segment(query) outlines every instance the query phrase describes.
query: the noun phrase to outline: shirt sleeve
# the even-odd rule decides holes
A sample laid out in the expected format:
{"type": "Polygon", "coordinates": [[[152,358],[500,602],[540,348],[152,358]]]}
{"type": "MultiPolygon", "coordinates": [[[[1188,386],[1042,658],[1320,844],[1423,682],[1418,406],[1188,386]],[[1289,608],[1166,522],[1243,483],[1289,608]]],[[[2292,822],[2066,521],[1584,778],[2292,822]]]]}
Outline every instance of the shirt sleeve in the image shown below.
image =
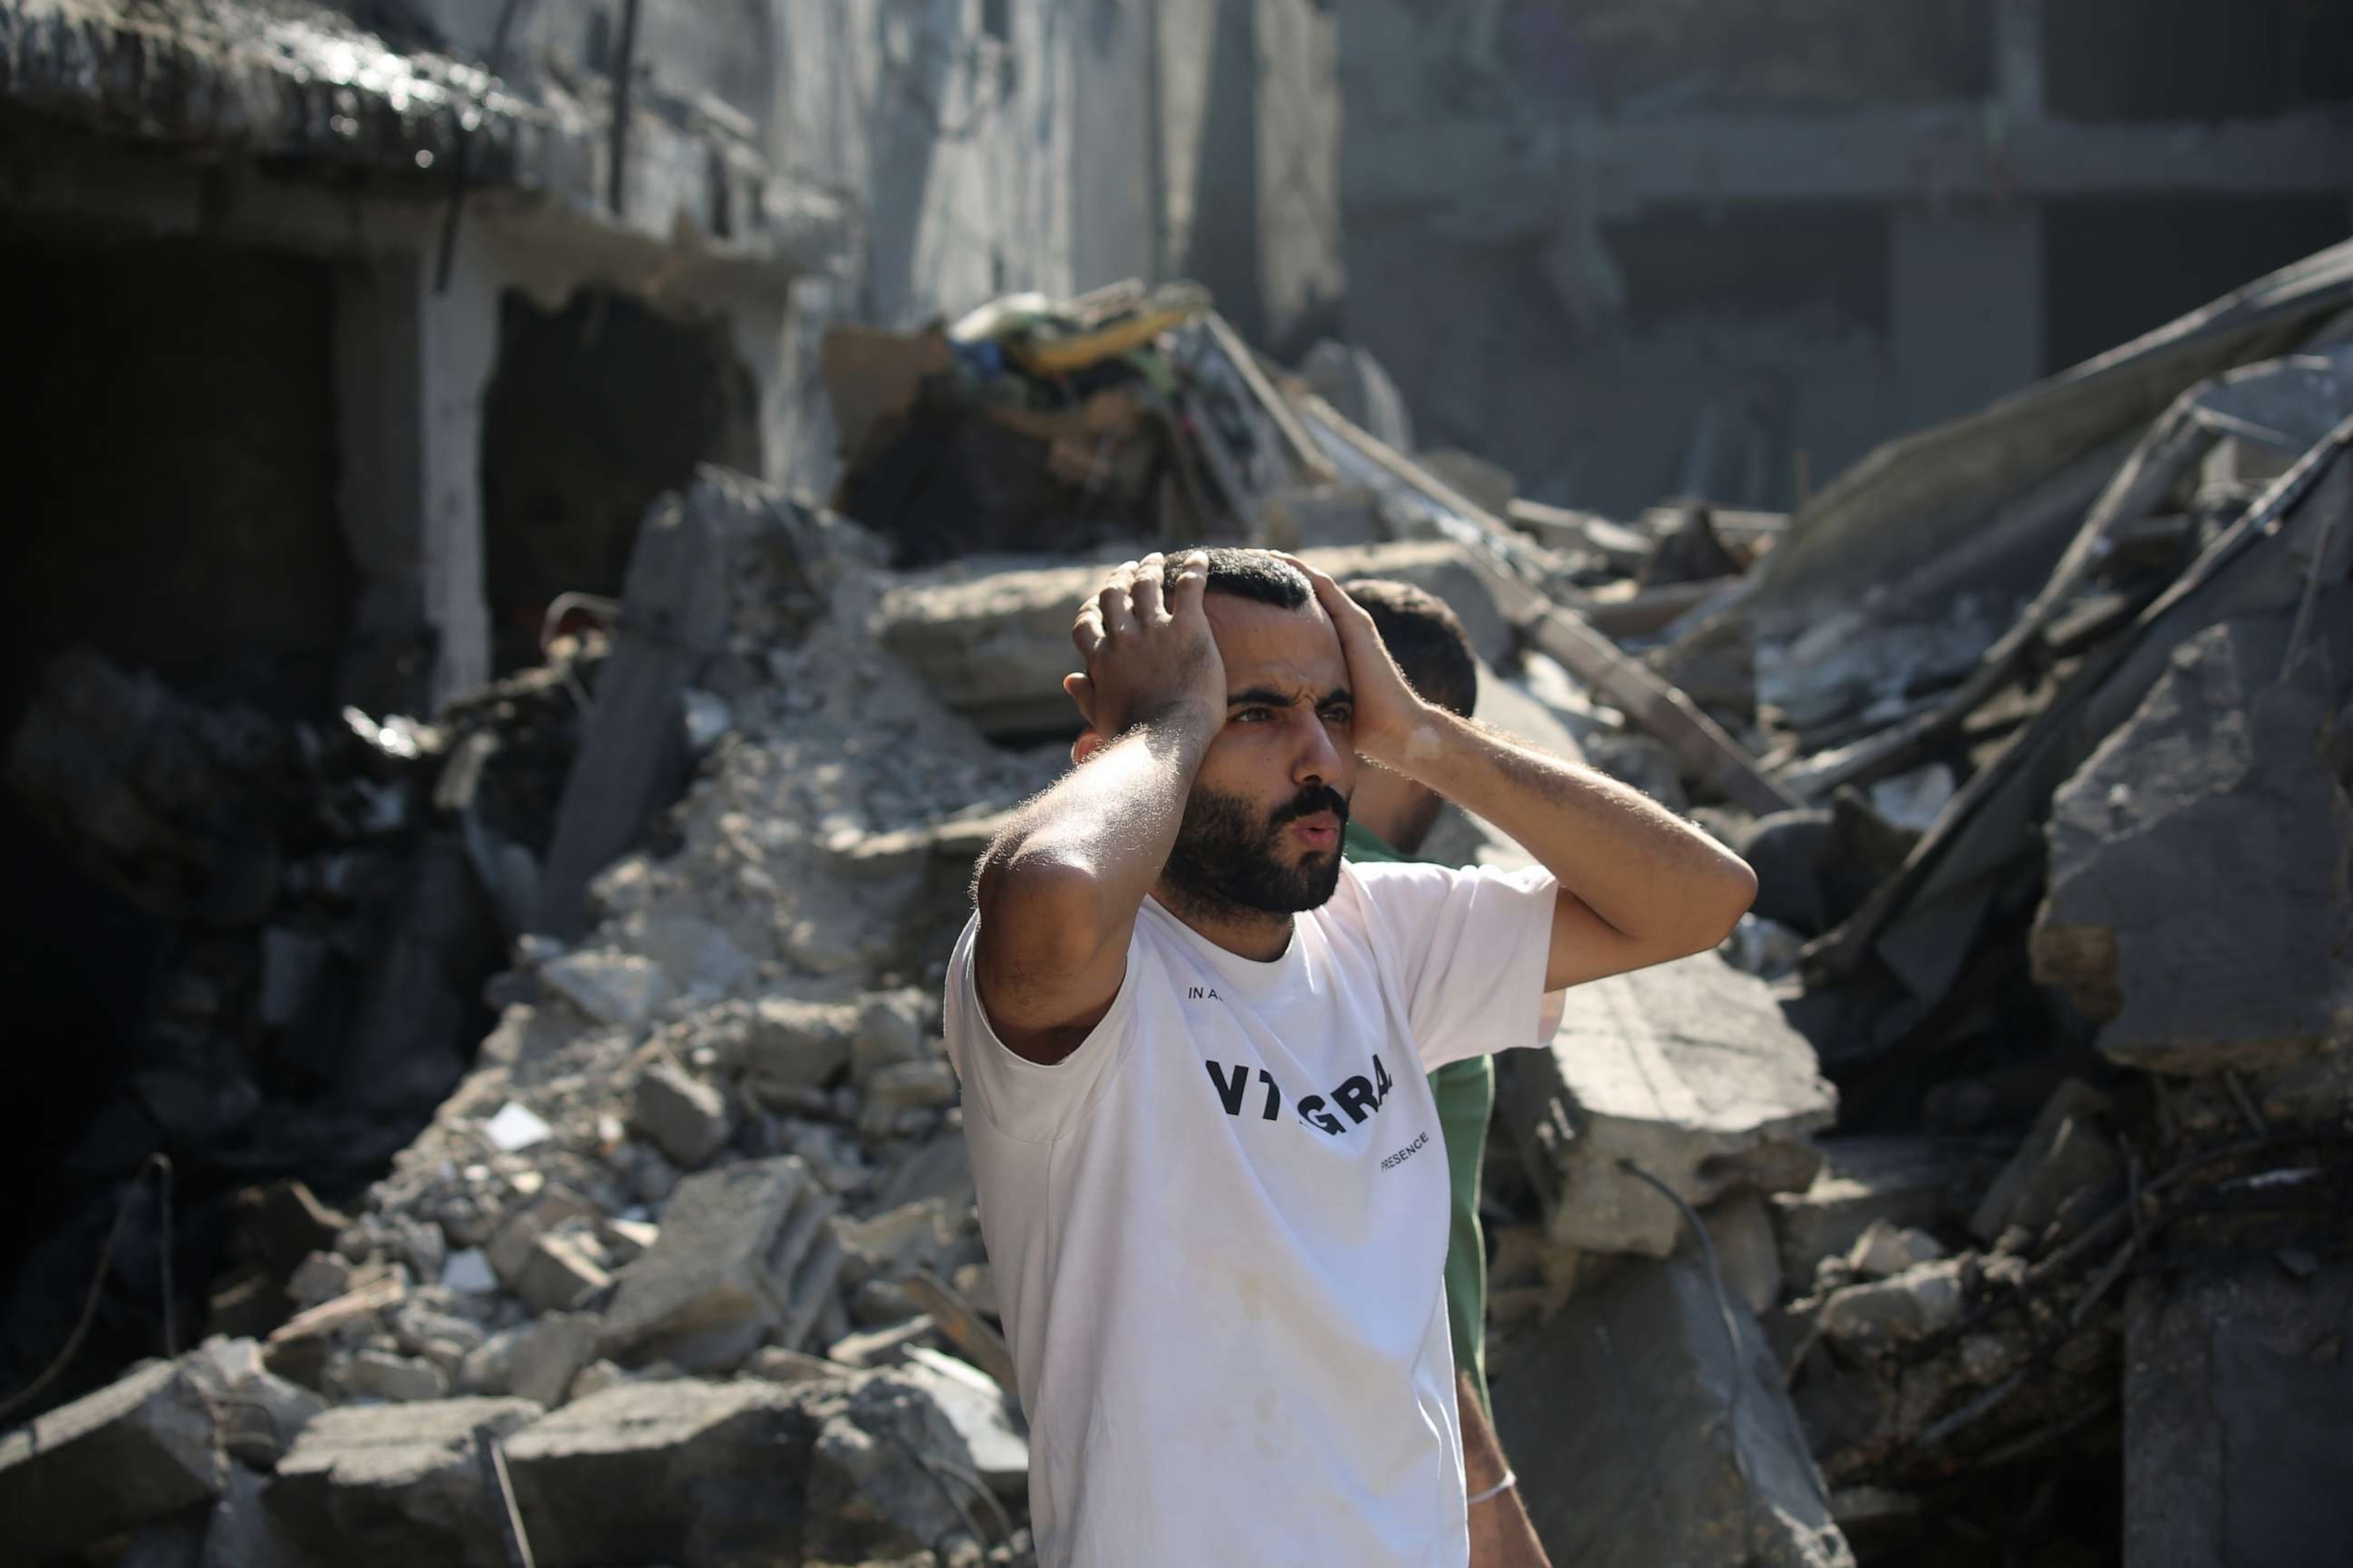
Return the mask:
{"type": "Polygon", "coordinates": [[[1098,1099],[1130,1037],[1139,969],[1138,938],[1132,938],[1122,986],[1104,1017],[1070,1055],[1050,1065],[1033,1063],[1015,1054],[996,1034],[978,997],[972,955],[980,920],[976,912],[967,922],[953,951],[944,987],[943,1019],[947,1053],[963,1086],[968,1121],[976,1113],[993,1131],[1023,1143],[1050,1143],[1060,1138],[1098,1099]]]}
{"type": "Polygon", "coordinates": [[[1352,865],[1381,962],[1395,975],[1423,1066],[1430,1071],[1459,1059],[1544,1043],[1547,1015],[1556,1024],[1559,1012],[1544,990],[1558,884],[1540,867],[1507,873],[1483,867],[1462,870],[1420,863],[1356,863],[1352,865]]]}

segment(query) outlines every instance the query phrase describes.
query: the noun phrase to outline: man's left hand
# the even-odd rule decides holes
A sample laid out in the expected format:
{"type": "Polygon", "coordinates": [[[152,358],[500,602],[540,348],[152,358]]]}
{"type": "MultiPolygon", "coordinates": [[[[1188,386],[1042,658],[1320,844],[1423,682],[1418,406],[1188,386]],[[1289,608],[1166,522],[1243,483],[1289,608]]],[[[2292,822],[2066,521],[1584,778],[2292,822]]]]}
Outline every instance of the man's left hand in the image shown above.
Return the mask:
{"type": "MultiPolygon", "coordinates": [[[[1284,558],[1308,577],[1322,607],[1335,627],[1348,668],[1354,708],[1353,745],[1364,758],[1403,772],[1418,733],[1427,734],[1431,709],[1411,688],[1388,651],[1374,620],[1331,577],[1291,555],[1284,558]]],[[[1424,744],[1434,747],[1435,736],[1430,735],[1424,744]]]]}

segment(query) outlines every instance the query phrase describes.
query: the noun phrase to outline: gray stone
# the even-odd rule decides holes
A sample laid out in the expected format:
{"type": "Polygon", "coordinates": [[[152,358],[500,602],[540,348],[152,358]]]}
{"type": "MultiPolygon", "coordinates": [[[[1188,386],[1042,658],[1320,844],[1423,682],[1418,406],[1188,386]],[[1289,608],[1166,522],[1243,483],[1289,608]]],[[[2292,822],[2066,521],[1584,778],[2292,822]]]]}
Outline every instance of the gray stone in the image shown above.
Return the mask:
{"type": "Polygon", "coordinates": [[[2344,1001],[2353,989],[2353,893],[2339,849],[2353,837],[2353,805],[2324,754],[2337,704],[2325,649],[2313,648],[2291,680],[2281,681],[2286,617],[2226,620],[2185,641],[2137,710],[2054,795],[2049,822],[2051,884],[2031,940],[2036,979],[2063,988],[2082,1013],[2101,1022],[2098,1049],[2127,1066],[2181,1073],[2268,1065],[2348,1036],[2344,1001]]]}
{"type": "Polygon", "coordinates": [[[904,1361],[894,1369],[894,1375],[924,1390],[935,1400],[964,1439],[981,1479],[1002,1496],[1017,1499],[1026,1494],[1029,1476],[1029,1445],[1017,1402],[985,1372],[967,1362],[927,1346],[913,1345],[907,1348],[904,1361]]]}
{"type": "Polygon", "coordinates": [[[936,1337],[936,1325],[928,1315],[920,1313],[899,1322],[853,1332],[838,1340],[826,1349],[827,1361],[851,1368],[869,1369],[898,1364],[906,1359],[909,1347],[936,1337]]]}
{"type": "Polygon", "coordinates": [[[671,990],[668,977],[655,961],[639,954],[593,951],[568,954],[540,968],[539,978],[543,990],[562,997],[594,1022],[634,1028],[645,1025],[669,999],[671,990]]]}
{"type": "Polygon", "coordinates": [[[926,1054],[927,1003],[923,992],[911,989],[871,994],[860,1001],[851,1061],[852,1081],[863,1091],[876,1072],[902,1063],[921,1060],[926,1054]]]}
{"type": "Polygon", "coordinates": [[[964,1437],[930,1392],[894,1372],[874,1373],[842,1383],[810,1384],[797,1392],[818,1424],[807,1496],[805,1547],[814,1561],[853,1563],[923,1551],[949,1533],[964,1530],[964,1502],[949,1500],[956,1481],[942,1486],[942,1477],[979,1478],[964,1437]]]}
{"type": "Polygon", "coordinates": [[[1960,1319],[1967,1299],[1967,1260],[1950,1259],[1922,1264],[1886,1278],[1849,1286],[1832,1292],[1822,1304],[1818,1320],[1824,1335],[1841,1343],[1916,1340],[1950,1327],[1960,1319]]]}
{"type": "Polygon", "coordinates": [[[2000,1158],[1973,1140],[1909,1137],[1857,1136],[1823,1139],[1818,1146],[1825,1160],[1822,1170],[1804,1191],[1773,1194],[1768,1200],[1779,1237],[1784,1277],[1800,1289],[1812,1280],[1823,1259],[1846,1257],[1867,1230],[1880,1222],[1901,1226],[1925,1226],[1968,1213],[1974,1196],[2000,1168],[2000,1158]]]}
{"type": "Polygon", "coordinates": [[[1898,1227],[1883,1220],[1873,1223],[1847,1255],[1848,1264],[1857,1276],[1868,1279],[1885,1278],[1946,1256],[1946,1249],[1933,1235],[1918,1228],[1898,1227]]]}
{"type": "Polygon", "coordinates": [[[753,1007],[740,1029],[729,1032],[732,1061],[756,1098],[765,1103],[791,1108],[797,1101],[797,1091],[821,1086],[849,1065],[859,1029],[859,1009],[849,1004],[798,1001],[781,998],[764,998],[753,1007]]]}
{"type": "Polygon", "coordinates": [[[517,1296],[535,1313],[566,1310],[611,1283],[611,1277],[591,1253],[589,1237],[584,1232],[560,1232],[538,1236],[512,1283],[517,1296]]]}
{"type": "Polygon", "coordinates": [[[135,1369],[112,1384],[0,1435],[0,1515],[11,1550],[34,1562],[202,1504],[223,1491],[228,1470],[217,1440],[215,1416],[200,1380],[176,1363],[157,1361],[135,1369]]]}
{"type": "Polygon", "coordinates": [[[1704,1266],[1688,1250],[1669,1261],[1627,1260],[1599,1284],[1577,1295],[1521,1351],[1493,1390],[1494,1424],[1520,1478],[1519,1491],[1553,1562],[1588,1568],[1845,1568],[1854,1561],[1831,1516],[1828,1499],[1762,1329],[1736,1299],[1730,1305],[1741,1342],[1736,1358],[1715,1293],[1704,1266]]]}
{"type": "Polygon", "coordinates": [[[329,1555],[341,1566],[461,1562],[472,1568],[502,1568],[504,1560],[482,1482],[474,1431],[485,1425],[503,1438],[541,1415],[537,1404],[512,1398],[464,1398],[406,1404],[358,1405],[332,1410],[311,1422],[281,1463],[265,1499],[273,1517],[307,1548],[329,1555]]]}
{"type": "Polygon", "coordinates": [[[794,1391],[758,1380],[719,1383],[682,1380],[623,1384],[575,1401],[513,1438],[505,1450],[514,1492],[541,1568],[583,1568],[617,1563],[675,1563],[685,1568],[803,1561],[804,1489],[818,1424],[794,1391]]]}
{"type": "Polygon", "coordinates": [[[722,1167],[681,1181],[665,1211],[660,1234],[653,1248],[624,1275],[606,1317],[601,1352],[622,1359],[662,1353],[660,1342],[714,1330],[752,1333],[740,1354],[755,1348],[761,1332],[788,1326],[799,1277],[839,1201],[818,1189],[802,1160],[785,1156],[722,1167]]]}
{"type": "Polygon", "coordinates": [[[343,1383],[350,1394],[395,1402],[417,1402],[439,1400],[448,1393],[447,1377],[434,1362],[419,1358],[406,1357],[370,1348],[355,1354],[344,1374],[343,1383]]]}
{"type": "Polygon", "coordinates": [[[308,1308],[339,1297],[350,1289],[357,1268],[352,1262],[332,1252],[313,1252],[298,1266],[288,1280],[286,1292],[298,1306],[308,1308]]]}
{"type": "Polygon", "coordinates": [[[1666,1255],[1675,1245],[1681,1222],[1674,1206],[1618,1163],[1628,1159],[1696,1205],[1744,1187],[1766,1192],[1801,1189],[1815,1176],[1820,1160],[1804,1139],[1835,1117],[1836,1091],[1820,1075],[1812,1047],[1782,1017],[1767,988],[1711,952],[1570,989],[1559,1030],[1546,1048],[1500,1053],[1501,1106],[1546,1205],[1548,1230],[1556,1242],[1593,1251],[1666,1255]]]}
{"type": "Polygon", "coordinates": [[[506,1357],[504,1391],[553,1410],[564,1404],[576,1375],[595,1360],[601,1325],[594,1314],[555,1311],[523,1326],[517,1331],[506,1357]]]}
{"type": "Polygon", "coordinates": [[[942,1058],[901,1063],[877,1071],[864,1086],[866,1111],[943,1108],[956,1102],[960,1086],[952,1065],[942,1058]]]}
{"type": "Polygon", "coordinates": [[[510,1213],[493,1234],[485,1250],[487,1259],[501,1282],[512,1290],[528,1265],[538,1239],[571,1222],[600,1220],[603,1213],[592,1201],[560,1184],[550,1184],[524,1207],[510,1213]]]}
{"type": "Polygon", "coordinates": [[[2110,1190],[2121,1187],[2124,1163],[2098,1122],[2109,1105],[2104,1094],[2072,1078],[2062,1085],[2044,1107],[2022,1145],[1989,1187],[1970,1218],[1970,1229],[1982,1241],[1991,1243],[2014,1227],[2038,1240],[2055,1221],[2079,1224],[2113,1201],[2110,1190]]]}
{"type": "Polygon", "coordinates": [[[717,1088],[685,1073],[672,1062],[659,1061],[648,1067],[638,1077],[633,1097],[631,1121],[676,1164],[688,1170],[701,1167],[725,1144],[734,1128],[726,1097],[717,1088]]]}
{"type": "Polygon", "coordinates": [[[268,1478],[240,1465],[231,1467],[228,1486],[213,1508],[206,1529],[201,1563],[204,1568],[315,1568],[321,1560],[305,1552],[266,1504],[264,1495],[269,1484],[268,1478]]]}
{"type": "MultiPolygon", "coordinates": [[[[916,671],[944,703],[994,734],[1030,731],[1071,721],[1072,711],[1060,683],[1073,665],[1069,632],[1080,601],[1102,581],[1103,566],[1084,566],[997,573],[960,581],[902,585],[884,594],[877,629],[885,646],[916,671]]],[[[1516,634],[1463,552],[1448,542],[1417,541],[1302,552],[1304,559],[1336,577],[1373,577],[1408,580],[1444,599],[1461,619],[1478,654],[1491,663],[1504,663],[1516,645],[1516,634]]]]}
{"type": "Polygon", "coordinates": [[[2124,1363],[2124,1561],[2128,1568],[2235,1568],[2241,1564],[2315,1565],[2340,1561],[2353,1524],[2353,1366],[2341,1349],[2353,1330],[2353,1266],[2333,1262],[2301,1281],[2265,1259],[2234,1272],[2141,1276],[2127,1293],[2124,1363]]]}

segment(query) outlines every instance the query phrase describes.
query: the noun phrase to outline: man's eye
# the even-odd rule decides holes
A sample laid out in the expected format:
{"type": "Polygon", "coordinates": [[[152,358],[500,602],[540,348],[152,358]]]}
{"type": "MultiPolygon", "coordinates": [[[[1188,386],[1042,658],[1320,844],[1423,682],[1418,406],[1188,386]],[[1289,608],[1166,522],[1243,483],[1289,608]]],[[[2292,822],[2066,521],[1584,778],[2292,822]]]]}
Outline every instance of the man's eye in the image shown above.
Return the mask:
{"type": "Polygon", "coordinates": [[[1271,716],[1271,710],[1262,707],[1239,709],[1232,716],[1232,722],[1240,723],[1256,723],[1264,722],[1271,716]]]}
{"type": "Polygon", "coordinates": [[[1322,717],[1326,724],[1347,726],[1353,722],[1353,705],[1348,704],[1335,704],[1325,706],[1322,711],[1322,717]]]}

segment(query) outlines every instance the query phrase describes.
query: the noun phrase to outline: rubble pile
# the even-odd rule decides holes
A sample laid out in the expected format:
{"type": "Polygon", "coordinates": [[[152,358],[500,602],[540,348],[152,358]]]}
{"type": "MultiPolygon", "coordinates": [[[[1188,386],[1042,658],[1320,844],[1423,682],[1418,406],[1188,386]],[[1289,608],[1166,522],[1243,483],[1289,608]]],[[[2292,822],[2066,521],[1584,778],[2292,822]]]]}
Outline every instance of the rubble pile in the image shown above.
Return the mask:
{"type": "MultiPolygon", "coordinates": [[[[2353,1269],[2336,1215],[2353,1194],[2346,1054],[2353,942],[2353,247],[2325,254],[1978,415],[1883,450],[1788,519],[1679,503],[1628,523],[1517,501],[1510,476],[1461,454],[1412,454],[1366,432],[1314,387],[1383,409],[1377,366],[1319,351],[1315,385],[1258,363],[1188,296],[1006,305],[984,330],[837,340],[827,357],[858,487],[891,478],[941,408],[1078,408],[1168,370],[1158,461],[1214,472],[1219,528],[1313,553],[1338,575],[1407,576],[1454,605],[1485,662],[1480,717],[1628,780],[1734,843],[1759,872],[1757,905],[1722,950],[1573,991],[1546,1047],[1504,1054],[1490,1168],[1491,1367],[1498,1425],[1555,1560],[1633,1564],[1899,1563],[1940,1539],[1992,1559],[2168,1561],[2181,1541],[2214,1542],[2211,1562],[2274,1560],[2280,1542],[2333,1538],[2353,1269]],[[1106,387],[1039,387],[1116,363],[1106,387]]],[[[939,1024],[938,984],[974,860],[1006,811],[1063,766],[1068,625],[1092,575],[1069,552],[1158,543],[1175,512],[1129,513],[1085,536],[971,488],[967,533],[859,524],[713,470],[650,512],[562,785],[515,814],[449,797],[478,709],[375,736],[433,735],[436,822],[508,940],[475,1064],[345,1216],[284,1188],[266,1198],[287,1310],[130,1375],[0,1441],[0,1509],[58,1553],[111,1538],[222,1563],[366,1559],[690,1563],[1015,1561],[1024,1553],[1027,1456],[939,1024]]],[[[1517,848],[1451,811],[1428,853],[1511,864],[1517,848]]]]}

